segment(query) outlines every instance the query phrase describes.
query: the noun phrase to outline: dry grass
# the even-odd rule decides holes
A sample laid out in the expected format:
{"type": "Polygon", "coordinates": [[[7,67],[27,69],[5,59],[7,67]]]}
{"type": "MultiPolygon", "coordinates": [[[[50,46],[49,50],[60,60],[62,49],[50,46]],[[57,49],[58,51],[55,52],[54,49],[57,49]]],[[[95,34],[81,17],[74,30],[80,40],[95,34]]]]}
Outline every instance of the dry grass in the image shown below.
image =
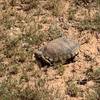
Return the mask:
{"type": "MultiPolygon", "coordinates": [[[[69,98],[72,100],[73,98],[77,98],[79,97],[84,98],[84,94],[86,99],[89,100],[99,100],[100,96],[100,69],[95,70],[90,68],[84,74],[83,71],[80,66],[80,71],[83,76],[83,73],[89,81],[92,80],[96,84],[92,88],[94,92],[90,92],[83,89],[82,96],[80,96],[81,90],[78,86],[77,81],[77,77],[80,73],[77,73],[78,69],[74,72],[76,76],[76,77],[73,77],[71,81],[67,84],[66,83],[70,77],[72,77],[73,73],[71,69],[76,66],[77,67],[80,63],[79,59],[86,63],[88,62],[95,63],[90,57],[91,56],[84,56],[80,55],[84,58],[77,58],[76,63],[72,63],[65,66],[59,64],[56,69],[52,69],[48,68],[46,72],[42,71],[37,65],[35,60],[34,59],[33,54],[35,49],[49,41],[55,39],[64,35],[64,33],[68,33],[68,29],[71,27],[75,28],[78,31],[80,31],[84,33],[85,30],[91,30],[92,32],[96,31],[97,33],[100,32],[100,15],[96,12],[96,17],[93,19],[90,18],[82,20],[76,20],[75,15],[79,9],[84,8],[88,10],[92,9],[90,5],[93,5],[97,11],[99,10],[99,6],[95,6],[100,4],[100,0],[96,0],[96,2],[95,2],[91,0],[71,0],[74,2],[68,2],[71,3],[68,10],[69,11],[63,12],[63,8],[67,0],[32,0],[1,0],[0,3],[0,98],[3,100],[66,100],[69,98]],[[62,26],[68,24],[67,29],[63,29],[62,26]],[[91,94],[92,96],[94,98],[91,98],[91,94]],[[69,67],[72,66],[71,68],[69,67]],[[66,71],[67,68],[67,73],[66,71]],[[60,88],[59,86],[60,83],[60,88]]],[[[81,35],[79,33],[79,35],[77,39],[79,39],[81,35]]],[[[96,56],[99,56],[99,52],[98,52],[96,56]]],[[[92,65],[98,67],[100,67],[96,65],[92,65]]]]}

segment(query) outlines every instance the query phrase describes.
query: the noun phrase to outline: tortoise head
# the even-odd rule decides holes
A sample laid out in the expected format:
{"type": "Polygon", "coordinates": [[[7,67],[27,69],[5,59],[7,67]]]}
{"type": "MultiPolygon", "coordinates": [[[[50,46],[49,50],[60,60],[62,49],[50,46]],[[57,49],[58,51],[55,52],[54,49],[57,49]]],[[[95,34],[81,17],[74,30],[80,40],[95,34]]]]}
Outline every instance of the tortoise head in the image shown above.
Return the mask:
{"type": "Polygon", "coordinates": [[[42,51],[40,50],[35,50],[34,55],[37,61],[39,62],[43,65],[47,64],[50,65],[51,65],[51,62],[45,57],[44,56],[42,51]]]}
{"type": "Polygon", "coordinates": [[[77,56],[79,52],[80,45],[78,44],[76,44],[72,51],[72,55],[75,56],[77,56]]]}

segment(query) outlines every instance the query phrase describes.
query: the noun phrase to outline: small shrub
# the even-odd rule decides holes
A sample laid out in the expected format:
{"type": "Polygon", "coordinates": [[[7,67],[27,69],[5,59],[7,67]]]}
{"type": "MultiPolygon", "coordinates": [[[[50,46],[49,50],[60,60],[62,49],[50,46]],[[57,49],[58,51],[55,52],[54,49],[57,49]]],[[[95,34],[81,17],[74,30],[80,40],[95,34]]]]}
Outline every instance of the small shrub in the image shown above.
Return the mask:
{"type": "Polygon", "coordinates": [[[67,94],[68,95],[72,97],[74,97],[78,96],[79,89],[78,89],[77,85],[73,82],[72,81],[68,83],[67,94]]]}
{"type": "Polygon", "coordinates": [[[42,87],[43,88],[36,87],[34,90],[29,87],[31,86],[27,85],[24,89],[23,86],[24,88],[24,84],[20,86],[18,82],[18,81],[15,80],[10,78],[7,78],[7,80],[5,80],[1,83],[0,84],[0,99],[5,100],[53,100],[52,97],[52,96],[48,90],[46,88],[42,87]]]}
{"type": "Polygon", "coordinates": [[[76,10],[78,9],[75,8],[69,8],[68,13],[68,20],[74,20],[74,15],[76,14],[76,10]]]}
{"type": "Polygon", "coordinates": [[[48,36],[50,39],[51,40],[58,38],[64,35],[61,31],[57,25],[51,25],[48,30],[48,36]]]}
{"type": "Polygon", "coordinates": [[[92,91],[87,92],[85,96],[86,100],[99,100],[99,98],[97,92],[96,93],[93,89],[92,91]]]}
{"type": "Polygon", "coordinates": [[[92,67],[88,69],[87,68],[86,75],[88,78],[88,80],[92,80],[97,83],[100,83],[100,68],[97,68],[93,70],[92,67]]]}
{"type": "Polygon", "coordinates": [[[58,74],[61,75],[63,75],[65,69],[63,65],[62,64],[58,64],[60,65],[57,65],[58,74]]]}
{"type": "Polygon", "coordinates": [[[39,87],[43,87],[45,83],[45,79],[38,79],[37,84],[39,87]]]}
{"type": "Polygon", "coordinates": [[[13,65],[9,68],[8,73],[11,74],[17,74],[18,72],[18,65],[13,65]]]}
{"type": "Polygon", "coordinates": [[[23,70],[25,69],[22,69],[22,73],[20,77],[20,83],[24,82],[28,82],[29,80],[29,78],[26,71],[23,70]]]}
{"type": "Polygon", "coordinates": [[[96,18],[92,20],[90,19],[84,20],[79,22],[79,27],[83,29],[84,30],[89,30],[90,29],[91,30],[100,31],[100,26],[99,28],[100,24],[100,15],[98,13],[96,17],[96,18]]]}
{"type": "Polygon", "coordinates": [[[5,65],[1,63],[0,64],[0,77],[3,77],[6,72],[6,65],[5,65]]]}
{"type": "Polygon", "coordinates": [[[91,2],[92,4],[93,0],[76,0],[74,1],[76,5],[81,6],[88,7],[90,4],[91,2]]]}

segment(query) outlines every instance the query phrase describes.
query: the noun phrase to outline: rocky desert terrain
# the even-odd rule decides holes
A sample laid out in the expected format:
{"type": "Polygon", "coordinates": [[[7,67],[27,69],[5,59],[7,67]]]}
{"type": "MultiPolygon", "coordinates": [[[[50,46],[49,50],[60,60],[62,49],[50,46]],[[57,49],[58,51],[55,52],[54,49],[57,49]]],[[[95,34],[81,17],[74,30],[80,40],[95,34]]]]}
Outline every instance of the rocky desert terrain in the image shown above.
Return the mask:
{"type": "Polygon", "coordinates": [[[0,100],[100,100],[100,0],[0,0],[0,100]],[[50,41],[60,37],[65,36],[71,39],[76,41],[80,44],[79,53],[75,58],[74,61],[64,65],[60,64],[59,65],[51,66],[45,70],[39,67],[34,57],[34,50],[42,46],[50,41]]]}

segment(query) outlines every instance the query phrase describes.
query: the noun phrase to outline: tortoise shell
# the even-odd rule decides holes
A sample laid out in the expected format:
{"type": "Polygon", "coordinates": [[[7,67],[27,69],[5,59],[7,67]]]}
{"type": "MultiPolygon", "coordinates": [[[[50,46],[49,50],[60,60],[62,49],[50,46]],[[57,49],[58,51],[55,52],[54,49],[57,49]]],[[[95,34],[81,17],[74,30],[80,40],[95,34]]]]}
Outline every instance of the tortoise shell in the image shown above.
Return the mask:
{"type": "Polygon", "coordinates": [[[37,60],[43,64],[46,63],[44,64],[53,65],[56,63],[60,63],[64,64],[66,63],[71,59],[75,57],[78,53],[79,48],[79,44],[74,41],[72,41],[72,40],[65,37],[61,37],[59,38],[58,38],[54,40],[51,41],[45,45],[34,52],[34,53],[36,60],[37,60]]]}

